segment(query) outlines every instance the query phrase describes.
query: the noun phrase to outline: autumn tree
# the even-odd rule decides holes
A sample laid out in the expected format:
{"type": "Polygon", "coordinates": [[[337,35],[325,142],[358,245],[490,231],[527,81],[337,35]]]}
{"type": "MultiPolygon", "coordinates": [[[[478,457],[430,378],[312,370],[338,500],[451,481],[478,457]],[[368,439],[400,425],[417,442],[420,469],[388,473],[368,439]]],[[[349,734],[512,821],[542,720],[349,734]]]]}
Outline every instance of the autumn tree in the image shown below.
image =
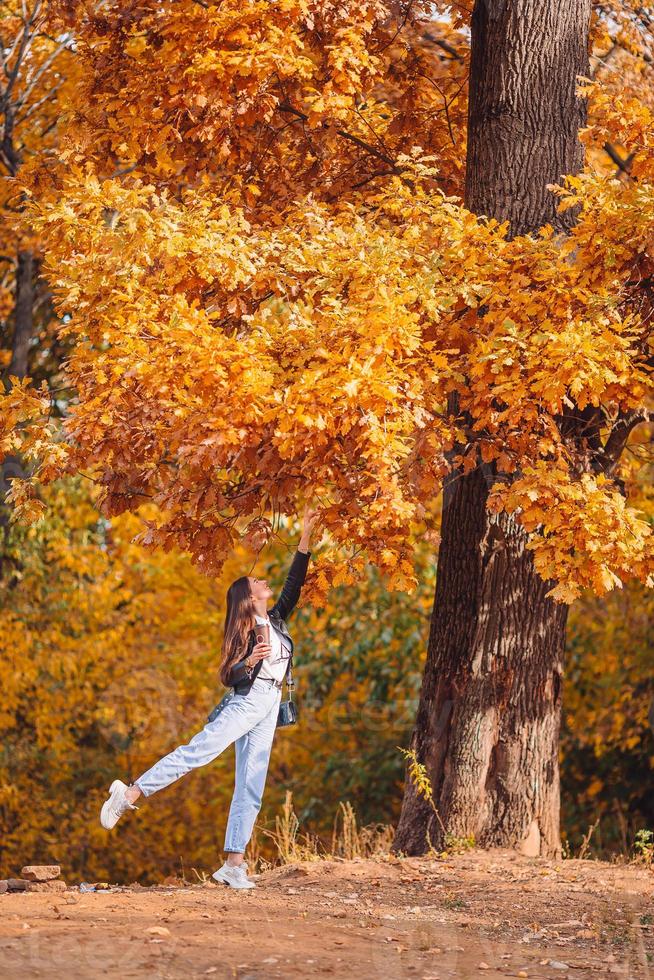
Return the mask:
{"type": "MultiPolygon", "coordinates": [[[[437,805],[448,832],[486,844],[517,845],[528,854],[559,853],[559,791],[558,760],[566,607],[553,601],[555,582],[538,575],[532,561],[529,526],[518,514],[489,507],[489,490],[499,474],[495,462],[482,460],[470,474],[460,469],[447,478],[438,574],[428,658],[412,746],[434,777],[437,805]]],[[[577,76],[588,77],[590,4],[500,4],[477,2],[472,15],[468,142],[465,202],[471,210],[508,222],[510,238],[551,226],[561,234],[569,230],[582,199],[570,194],[565,208],[559,207],[551,185],[580,170],[584,159],[578,133],[586,121],[585,102],[576,89],[577,76]]],[[[599,398],[578,397],[582,378],[576,377],[553,420],[566,442],[587,455],[579,469],[600,475],[614,474],[632,428],[649,418],[647,410],[606,406],[599,398]]],[[[394,846],[411,852],[423,850],[426,831],[441,836],[432,811],[407,778],[403,809],[394,846]]],[[[596,46],[609,41],[609,52],[625,42],[625,34],[607,35],[605,22],[598,18],[594,26],[596,46]]],[[[613,5],[613,13],[631,27],[632,47],[637,37],[631,7],[613,5]]],[[[625,172],[624,160],[609,141],[602,146],[625,172]]],[[[616,303],[626,308],[625,281],[616,287],[616,303]]],[[[623,268],[627,280],[629,264],[639,261],[631,251],[623,268]]],[[[501,393],[493,405],[500,413],[507,406],[501,393]]],[[[467,415],[470,429],[479,428],[475,415],[467,415]]],[[[456,395],[448,407],[456,414],[460,409],[456,395]]],[[[576,533],[570,542],[573,555],[579,542],[576,533]]],[[[645,342],[646,365],[652,365],[645,342]]]]}
{"type": "MultiPolygon", "coordinates": [[[[59,101],[69,86],[74,86],[77,61],[71,57],[71,35],[65,32],[55,39],[44,28],[44,4],[40,1],[3,0],[0,6],[0,212],[0,368],[4,390],[10,390],[13,379],[31,378],[34,382],[54,378],[61,356],[53,329],[49,289],[39,274],[40,251],[39,243],[23,211],[24,202],[21,194],[16,194],[15,180],[23,163],[37,156],[42,161],[57,150],[59,101]]],[[[6,545],[9,515],[4,498],[13,478],[25,474],[20,455],[9,453],[0,466],[0,533],[6,545]]],[[[0,541],[0,566],[4,558],[4,545],[0,541]]]]}
{"type": "MultiPolygon", "coordinates": [[[[476,5],[471,62],[465,15],[427,2],[267,3],[121,2],[96,5],[70,0],[49,4],[52,33],[74,30],[82,82],[67,108],[65,145],[59,162],[35,161],[21,173],[20,192],[30,195],[29,221],[45,243],[45,267],[71,348],[65,378],[78,397],[63,423],[52,417],[49,392],[21,383],[2,400],[4,451],[19,449],[38,466],[29,480],[13,482],[10,496],[18,516],[34,519],[44,511],[38,487],[59,476],[82,472],[99,482],[101,511],[110,518],[151,500],[159,509],[139,539],[151,547],[182,547],[203,570],[215,575],[242,536],[263,548],[279,514],[293,514],[307,491],[318,496],[328,538],[308,583],[307,598],[324,605],[329,589],[361,580],[366,560],[378,567],[392,590],[415,585],[412,543],[438,530],[438,494],[444,489],[442,545],[425,685],[416,738],[434,785],[446,833],[472,833],[480,843],[530,843],[544,854],[558,851],[556,742],[565,608],[587,587],[603,593],[630,578],[653,585],[652,529],[637,506],[627,504],[640,464],[623,452],[633,430],[650,417],[652,382],[649,305],[632,283],[649,277],[652,156],[646,101],[632,97],[615,112],[615,91],[588,83],[595,109],[588,141],[623,148],[634,180],[626,183],[600,167],[581,172],[577,132],[584,116],[575,76],[585,73],[587,6],[575,2],[578,23],[553,4],[531,5],[517,72],[503,91],[507,42],[490,52],[495,31],[515,37],[516,3],[476,5]],[[464,159],[468,71],[471,81],[469,158],[464,159]],[[536,57],[535,82],[525,84],[525,64],[536,57]],[[496,168],[509,160],[514,189],[496,168]],[[555,146],[541,136],[561,124],[555,146]]],[[[429,816],[409,790],[396,844],[406,852],[424,849],[429,816]]],[[[594,37],[616,21],[596,10],[594,37]]]]}
{"type": "MultiPolygon", "coordinates": [[[[516,844],[532,855],[557,853],[559,846],[559,797],[558,750],[567,606],[547,595],[555,584],[537,574],[528,546],[529,535],[518,516],[505,510],[495,513],[488,505],[489,490],[499,475],[493,458],[480,463],[471,473],[455,467],[447,479],[437,583],[425,675],[412,746],[435,779],[435,798],[443,822],[454,836],[473,837],[481,844],[516,844]]],[[[588,76],[589,0],[566,4],[477,1],[472,16],[465,204],[471,211],[508,222],[510,238],[537,231],[546,224],[561,233],[569,227],[573,209],[557,212],[558,200],[549,188],[566,174],[576,174],[582,166],[582,149],[578,134],[585,121],[585,100],[576,93],[577,76],[588,76]]],[[[419,854],[434,815],[408,779],[394,847],[419,854]]],[[[571,398],[553,422],[576,441],[583,437],[597,412],[591,404],[584,413],[571,398]]],[[[492,406],[500,414],[507,406],[497,385],[492,406]]],[[[454,416],[461,410],[455,394],[449,407],[454,416]]],[[[474,430],[477,419],[468,411],[466,424],[474,430]]]]}

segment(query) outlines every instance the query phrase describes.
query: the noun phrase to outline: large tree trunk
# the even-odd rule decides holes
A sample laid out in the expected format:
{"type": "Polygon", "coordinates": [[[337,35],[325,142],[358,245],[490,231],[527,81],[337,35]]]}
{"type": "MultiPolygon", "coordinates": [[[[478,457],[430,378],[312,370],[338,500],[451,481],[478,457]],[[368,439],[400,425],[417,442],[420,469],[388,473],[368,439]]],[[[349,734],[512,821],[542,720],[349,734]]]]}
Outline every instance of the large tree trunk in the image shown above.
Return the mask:
{"type": "Polygon", "coordinates": [[[473,212],[509,221],[512,236],[534,231],[548,223],[562,229],[574,222],[574,212],[556,213],[557,199],[546,184],[560,183],[562,175],[576,173],[583,165],[583,150],[577,134],[586,121],[586,102],[576,96],[576,75],[589,76],[588,43],[591,0],[476,0],[472,20],[472,51],[469,86],[469,104],[465,204],[473,212]]]}
{"type": "Polygon", "coordinates": [[[440,820],[407,779],[404,802],[393,848],[411,854],[424,853],[430,842],[442,847],[445,836],[472,838],[480,845],[520,846],[526,853],[556,855],[560,851],[558,751],[565,623],[568,608],[544,597],[551,585],[536,575],[526,544],[527,536],[511,515],[488,513],[485,500],[493,477],[491,468],[483,465],[465,478],[454,473],[445,486],[437,581],[427,659],[412,746],[429,775],[440,820]]]}
{"type": "MultiPolygon", "coordinates": [[[[558,749],[565,628],[568,608],[544,597],[554,583],[542,581],[534,570],[525,532],[512,516],[487,511],[487,493],[494,480],[493,465],[484,465],[467,475],[454,471],[444,487],[441,542],[426,667],[411,746],[431,779],[435,809],[417,793],[409,774],[393,849],[408,854],[423,854],[431,843],[442,846],[446,837],[474,838],[481,846],[514,846],[529,854],[556,855],[560,854],[558,749]]],[[[512,235],[533,231],[548,222],[564,231],[573,214],[556,215],[556,199],[546,186],[579,169],[583,159],[577,131],[585,123],[585,104],[575,93],[576,75],[588,75],[589,0],[477,0],[473,13],[466,196],[466,205],[477,213],[509,221],[512,235]]],[[[456,413],[455,398],[448,407],[456,413]]]]}

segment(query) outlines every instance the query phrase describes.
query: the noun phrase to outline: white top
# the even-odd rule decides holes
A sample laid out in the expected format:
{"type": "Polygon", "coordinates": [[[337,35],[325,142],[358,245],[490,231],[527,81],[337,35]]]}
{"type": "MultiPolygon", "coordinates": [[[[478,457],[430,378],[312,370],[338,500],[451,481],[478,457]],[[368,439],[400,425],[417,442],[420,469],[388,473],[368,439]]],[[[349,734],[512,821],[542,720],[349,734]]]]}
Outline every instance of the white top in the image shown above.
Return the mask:
{"type": "Polygon", "coordinates": [[[273,678],[278,681],[282,681],[287,671],[291,648],[289,640],[274,627],[268,617],[262,617],[257,614],[254,620],[260,624],[268,624],[270,628],[270,642],[272,653],[261,661],[261,667],[257,675],[258,677],[273,678]]]}

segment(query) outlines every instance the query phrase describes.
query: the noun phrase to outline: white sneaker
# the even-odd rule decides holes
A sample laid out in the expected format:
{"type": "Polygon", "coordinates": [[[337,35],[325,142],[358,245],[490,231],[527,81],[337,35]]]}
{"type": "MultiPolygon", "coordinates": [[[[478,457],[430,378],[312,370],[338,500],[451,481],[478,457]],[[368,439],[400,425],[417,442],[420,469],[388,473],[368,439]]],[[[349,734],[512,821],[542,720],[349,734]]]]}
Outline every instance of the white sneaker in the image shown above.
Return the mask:
{"type": "Polygon", "coordinates": [[[256,887],[255,883],[248,877],[245,862],[238,866],[229,865],[226,861],[221,868],[212,874],[212,878],[217,882],[222,882],[234,888],[241,889],[253,888],[256,887]]]}
{"type": "Polygon", "coordinates": [[[123,814],[129,809],[135,810],[139,808],[136,805],[129,802],[126,798],[126,791],[128,787],[122,780],[114,780],[110,787],[109,791],[110,795],[103,805],[101,810],[100,821],[103,828],[108,829],[113,828],[123,814]]]}

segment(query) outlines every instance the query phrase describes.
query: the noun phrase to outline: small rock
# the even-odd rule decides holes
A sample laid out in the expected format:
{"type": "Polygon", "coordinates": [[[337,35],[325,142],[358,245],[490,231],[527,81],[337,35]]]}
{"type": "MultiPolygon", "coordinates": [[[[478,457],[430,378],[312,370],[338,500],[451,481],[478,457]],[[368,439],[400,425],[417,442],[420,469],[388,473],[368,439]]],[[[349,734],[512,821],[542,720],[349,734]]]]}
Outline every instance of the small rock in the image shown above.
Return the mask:
{"type": "Polygon", "coordinates": [[[66,882],[60,879],[52,879],[45,881],[30,881],[26,890],[32,892],[50,892],[65,891],[67,887],[66,882]]]}
{"type": "Polygon", "coordinates": [[[550,968],[560,970],[565,970],[569,969],[569,965],[565,962],[561,961],[551,960],[549,964],[550,968]]]}
{"type": "Polygon", "coordinates": [[[0,894],[5,894],[8,890],[8,885],[7,880],[0,880],[0,894]]]}
{"type": "Polygon", "coordinates": [[[528,977],[528,973],[524,970],[520,970],[517,974],[517,977],[522,978],[526,978],[528,977]]]}
{"type": "Polygon", "coordinates": [[[43,882],[58,878],[61,873],[61,868],[57,865],[35,865],[33,866],[26,866],[22,868],[21,873],[22,878],[32,881],[43,882]]]}
{"type": "Polygon", "coordinates": [[[30,882],[26,880],[10,878],[11,879],[6,879],[8,891],[13,892],[22,891],[26,891],[30,882]]]}
{"type": "Polygon", "coordinates": [[[145,931],[150,935],[165,936],[170,936],[170,931],[168,928],[161,926],[152,926],[145,931]]]}
{"type": "Polygon", "coordinates": [[[483,961],[478,964],[478,969],[481,970],[486,970],[490,969],[489,965],[485,962],[483,961]]]}
{"type": "Polygon", "coordinates": [[[345,910],[339,909],[340,910],[336,910],[332,913],[332,917],[339,918],[343,918],[341,919],[347,918],[347,914],[345,910]]]}

